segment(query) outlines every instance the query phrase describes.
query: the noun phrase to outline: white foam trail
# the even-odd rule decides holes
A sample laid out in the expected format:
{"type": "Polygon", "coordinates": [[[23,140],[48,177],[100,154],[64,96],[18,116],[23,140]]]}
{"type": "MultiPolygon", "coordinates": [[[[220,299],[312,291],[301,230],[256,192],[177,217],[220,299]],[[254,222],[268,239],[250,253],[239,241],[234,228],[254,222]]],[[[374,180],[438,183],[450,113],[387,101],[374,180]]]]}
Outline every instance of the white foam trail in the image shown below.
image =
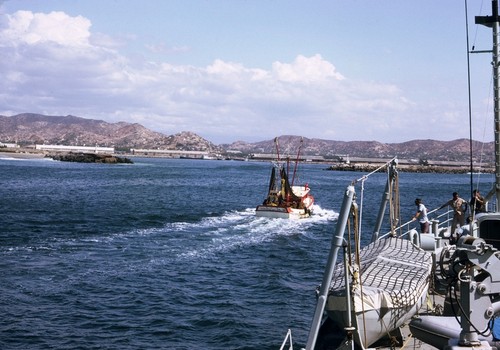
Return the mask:
{"type": "Polygon", "coordinates": [[[326,209],[321,208],[319,205],[314,204],[313,207],[313,214],[310,219],[317,220],[335,220],[338,218],[339,214],[336,212],[332,210],[326,209]]]}
{"type": "Polygon", "coordinates": [[[319,205],[315,205],[313,209],[313,214],[310,218],[297,220],[283,219],[275,219],[260,217],[255,217],[255,208],[249,208],[242,211],[230,211],[219,217],[208,217],[203,219],[198,223],[178,223],[170,226],[171,230],[179,229],[185,233],[192,233],[198,237],[189,236],[196,240],[196,246],[191,249],[189,247],[178,255],[179,258],[206,258],[220,252],[236,249],[241,246],[256,245],[271,241],[278,236],[289,236],[299,234],[307,234],[310,227],[320,224],[324,224],[337,218],[339,214],[331,210],[323,209],[319,205]],[[205,240],[199,239],[201,235],[205,240]]]}
{"type": "MultiPolygon", "coordinates": [[[[273,241],[279,237],[283,237],[299,235],[311,235],[311,227],[328,224],[339,216],[337,212],[314,205],[314,213],[310,218],[296,220],[255,217],[255,208],[249,208],[239,211],[228,211],[220,216],[206,217],[197,222],[179,222],[166,224],[163,228],[140,229],[114,234],[110,236],[88,236],[80,238],[58,238],[47,248],[57,250],[60,246],[69,244],[74,245],[99,244],[103,243],[105,248],[108,244],[120,242],[125,246],[130,237],[143,236],[145,244],[150,244],[154,240],[154,247],[161,255],[171,257],[161,262],[164,263],[171,258],[178,259],[201,259],[211,257],[218,253],[252,245],[258,245],[273,241]]],[[[41,247],[25,247],[22,249],[41,249],[41,247]]]]}

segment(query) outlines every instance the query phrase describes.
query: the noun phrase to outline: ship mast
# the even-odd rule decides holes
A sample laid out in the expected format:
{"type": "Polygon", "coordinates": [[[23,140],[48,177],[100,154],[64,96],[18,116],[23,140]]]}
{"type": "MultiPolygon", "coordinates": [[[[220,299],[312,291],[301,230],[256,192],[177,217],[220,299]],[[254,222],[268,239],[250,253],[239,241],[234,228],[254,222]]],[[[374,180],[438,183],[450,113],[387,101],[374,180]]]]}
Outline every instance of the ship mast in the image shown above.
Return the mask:
{"type": "Polygon", "coordinates": [[[495,150],[495,186],[494,191],[496,199],[496,211],[500,212],[500,133],[500,96],[499,71],[500,73],[499,64],[499,28],[498,5],[498,0],[492,0],[492,16],[475,16],[475,23],[483,25],[492,28],[493,36],[493,45],[492,56],[494,93],[494,128],[495,150]]]}

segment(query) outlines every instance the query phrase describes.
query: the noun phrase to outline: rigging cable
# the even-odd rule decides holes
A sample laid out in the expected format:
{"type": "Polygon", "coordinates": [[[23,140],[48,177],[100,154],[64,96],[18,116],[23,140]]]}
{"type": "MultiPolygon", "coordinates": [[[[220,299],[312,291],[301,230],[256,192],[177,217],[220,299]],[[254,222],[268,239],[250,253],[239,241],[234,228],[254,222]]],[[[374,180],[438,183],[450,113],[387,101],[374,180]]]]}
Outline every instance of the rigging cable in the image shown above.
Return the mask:
{"type": "MultiPolygon", "coordinates": [[[[479,155],[478,165],[475,172],[474,170],[473,163],[473,136],[472,113],[471,90],[470,58],[470,53],[479,53],[492,52],[490,51],[475,51],[475,43],[477,39],[478,27],[477,25],[475,28],[474,38],[471,50],[469,50],[470,43],[469,42],[468,10],[468,5],[467,0],[464,0],[465,4],[466,39],[467,47],[467,60],[468,82],[468,97],[469,119],[469,137],[470,159],[470,183],[471,199],[474,188],[479,189],[480,178],[481,176],[485,144],[486,122],[486,117],[484,120],[483,130],[479,155]],[[476,179],[474,182],[474,174],[478,174],[476,179]]],[[[491,87],[493,83],[492,81],[493,77],[491,77],[488,90],[489,92],[488,103],[486,107],[485,115],[489,115],[489,111],[491,106],[491,87]]],[[[479,13],[482,13],[483,5],[483,1],[481,1],[479,13]]]]}
{"type": "Polygon", "coordinates": [[[301,137],[300,144],[297,152],[297,156],[296,159],[293,173],[291,186],[294,186],[294,184],[297,172],[298,164],[300,160],[300,153],[302,149],[303,145],[303,137],[301,137]]]}

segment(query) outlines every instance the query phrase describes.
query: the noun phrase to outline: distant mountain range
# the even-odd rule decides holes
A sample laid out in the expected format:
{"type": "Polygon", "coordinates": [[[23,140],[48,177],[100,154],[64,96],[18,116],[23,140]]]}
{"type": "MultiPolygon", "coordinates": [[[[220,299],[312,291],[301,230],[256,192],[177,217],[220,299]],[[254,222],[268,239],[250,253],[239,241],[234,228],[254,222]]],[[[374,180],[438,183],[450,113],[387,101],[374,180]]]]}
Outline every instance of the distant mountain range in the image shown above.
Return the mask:
{"type": "MultiPolygon", "coordinates": [[[[205,151],[214,153],[241,152],[242,154],[265,153],[271,154],[275,152],[274,140],[265,140],[253,143],[238,141],[228,144],[216,145],[194,133],[186,131],[171,135],[166,135],[150,130],[139,124],[122,122],[114,123],[72,116],[50,116],[28,113],[11,116],[0,116],[0,142],[24,145],[42,144],[79,145],[113,147],[118,150],[127,150],[131,148],[162,149],[198,151],[205,151]]],[[[416,140],[400,143],[383,143],[375,141],[337,141],[309,138],[303,138],[302,154],[323,156],[327,158],[333,158],[339,155],[354,157],[379,158],[390,158],[397,156],[402,159],[453,161],[470,161],[470,143],[468,139],[459,139],[451,141],[416,140]]],[[[484,143],[472,141],[473,161],[492,162],[494,157],[494,142],[484,143]]],[[[301,139],[300,136],[283,135],[278,138],[282,154],[295,155],[301,139]]]]}
{"type": "Polygon", "coordinates": [[[152,149],[167,149],[194,150],[214,152],[220,152],[224,149],[191,132],[184,132],[170,136],[152,131],[137,123],[132,124],[124,122],[110,123],[100,120],[87,119],[74,116],[50,116],[28,113],[8,117],[0,115],[0,142],[7,143],[16,142],[21,145],[46,144],[52,144],[78,146],[90,146],[115,147],[115,149],[145,148],[152,149]]]}

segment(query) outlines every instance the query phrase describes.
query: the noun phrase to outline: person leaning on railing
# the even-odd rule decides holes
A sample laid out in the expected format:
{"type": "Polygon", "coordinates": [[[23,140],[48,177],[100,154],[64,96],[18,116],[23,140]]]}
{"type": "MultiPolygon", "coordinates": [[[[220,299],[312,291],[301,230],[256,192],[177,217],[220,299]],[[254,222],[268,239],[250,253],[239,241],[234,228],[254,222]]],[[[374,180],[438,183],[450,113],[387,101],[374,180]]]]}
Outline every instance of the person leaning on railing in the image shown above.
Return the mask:
{"type": "Polygon", "coordinates": [[[430,222],[427,215],[427,209],[420,198],[416,198],[415,200],[415,204],[417,207],[417,211],[412,219],[412,221],[419,219],[421,233],[429,233],[430,223],[430,222]]]}

